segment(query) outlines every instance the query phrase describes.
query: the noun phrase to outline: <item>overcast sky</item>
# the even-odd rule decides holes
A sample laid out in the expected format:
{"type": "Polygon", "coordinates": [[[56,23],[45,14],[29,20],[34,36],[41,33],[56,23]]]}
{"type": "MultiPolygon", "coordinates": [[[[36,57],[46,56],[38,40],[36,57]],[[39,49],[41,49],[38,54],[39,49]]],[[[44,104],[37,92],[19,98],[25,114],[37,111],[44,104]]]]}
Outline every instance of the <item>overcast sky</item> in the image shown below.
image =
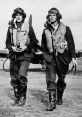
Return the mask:
{"type": "Polygon", "coordinates": [[[72,31],[75,43],[76,50],[77,49],[82,49],[82,0],[0,0],[0,49],[1,49],[5,48],[5,44],[6,36],[8,25],[9,20],[11,20],[11,17],[14,9],[18,7],[19,7],[23,8],[27,15],[27,21],[30,14],[32,14],[33,25],[37,39],[38,39],[40,43],[41,42],[41,38],[42,32],[44,28],[44,24],[46,20],[46,16],[49,9],[53,7],[54,7],[58,8],[60,12],[62,15],[62,19],[61,21],[65,24],[69,26],[70,26],[71,30],[72,31]]]}

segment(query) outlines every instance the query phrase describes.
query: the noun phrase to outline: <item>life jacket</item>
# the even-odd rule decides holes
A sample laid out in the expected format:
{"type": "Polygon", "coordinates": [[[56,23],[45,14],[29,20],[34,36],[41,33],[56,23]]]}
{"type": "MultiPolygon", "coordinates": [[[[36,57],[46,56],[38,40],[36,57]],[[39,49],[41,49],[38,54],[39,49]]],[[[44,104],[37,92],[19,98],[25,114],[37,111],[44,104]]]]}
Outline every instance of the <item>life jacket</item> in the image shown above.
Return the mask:
{"type": "Polygon", "coordinates": [[[18,46],[16,45],[20,44],[20,47],[27,45],[26,46],[30,43],[29,35],[28,37],[29,29],[29,24],[28,24],[25,22],[24,22],[21,27],[21,30],[19,27],[18,29],[16,23],[14,28],[12,28],[11,26],[10,31],[12,37],[11,42],[14,46],[18,46]]]}
{"type": "MultiPolygon", "coordinates": [[[[66,28],[66,26],[62,23],[60,22],[59,26],[58,26],[57,30],[53,30],[53,28],[51,31],[47,29],[45,31],[46,36],[47,46],[49,49],[54,49],[56,50],[56,55],[59,53],[57,52],[62,53],[66,50],[64,49],[67,49],[67,42],[65,38],[66,28]]],[[[53,51],[54,51],[55,50],[53,50],[53,51]]]]}

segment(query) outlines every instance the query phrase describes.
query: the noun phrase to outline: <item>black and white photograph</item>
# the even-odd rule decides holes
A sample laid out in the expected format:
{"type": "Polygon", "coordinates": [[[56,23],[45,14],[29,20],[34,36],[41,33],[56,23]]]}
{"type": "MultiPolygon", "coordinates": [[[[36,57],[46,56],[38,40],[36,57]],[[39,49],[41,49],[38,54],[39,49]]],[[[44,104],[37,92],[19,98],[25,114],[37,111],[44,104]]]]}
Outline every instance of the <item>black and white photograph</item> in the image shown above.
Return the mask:
{"type": "Polygon", "coordinates": [[[82,31],[82,0],[0,0],[0,117],[82,117],[82,31]]]}

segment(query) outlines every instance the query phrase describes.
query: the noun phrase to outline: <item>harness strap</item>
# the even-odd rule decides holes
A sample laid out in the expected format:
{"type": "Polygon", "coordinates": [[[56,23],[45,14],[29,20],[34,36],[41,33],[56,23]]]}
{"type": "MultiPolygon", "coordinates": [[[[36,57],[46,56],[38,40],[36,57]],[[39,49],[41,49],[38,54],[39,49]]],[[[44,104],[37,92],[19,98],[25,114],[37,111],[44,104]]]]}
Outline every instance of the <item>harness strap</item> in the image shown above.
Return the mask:
{"type": "Polygon", "coordinates": [[[9,70],[5,69],[5,64],[9,58],[10,58],[13,53],[13,51],[10,55],[9,53],[6,59],[3,63],[3,69],[5,72],[9,72],[9,70]]]}

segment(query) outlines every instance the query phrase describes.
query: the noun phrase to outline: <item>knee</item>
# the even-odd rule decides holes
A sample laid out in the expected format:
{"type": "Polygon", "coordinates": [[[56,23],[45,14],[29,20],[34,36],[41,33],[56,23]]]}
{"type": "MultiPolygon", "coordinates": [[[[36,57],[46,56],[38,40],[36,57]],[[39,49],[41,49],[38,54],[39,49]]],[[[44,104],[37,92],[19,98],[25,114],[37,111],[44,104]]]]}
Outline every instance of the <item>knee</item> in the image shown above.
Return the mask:
{"type": "Polygon", "coordinates": [[[58,80],[57,83],[57,87],[64,88],[65,90],[66,86],[66,84],[63,79],[63,82],[62,80],[58,80]]]}
{"type": "Polygon", "coordinates": [[[25,76],[21,76],[19,80],[22,85],[26,85],[27,83],[28,82],[26,77],[25,76]]]}
{"type": "Polygon", "coordinates": [[[10,86],[17,87],[21,84],[20,83],[18,79],[16,80],[14,80],[12,79],[10,83],[12,85],[10,86]]]}

